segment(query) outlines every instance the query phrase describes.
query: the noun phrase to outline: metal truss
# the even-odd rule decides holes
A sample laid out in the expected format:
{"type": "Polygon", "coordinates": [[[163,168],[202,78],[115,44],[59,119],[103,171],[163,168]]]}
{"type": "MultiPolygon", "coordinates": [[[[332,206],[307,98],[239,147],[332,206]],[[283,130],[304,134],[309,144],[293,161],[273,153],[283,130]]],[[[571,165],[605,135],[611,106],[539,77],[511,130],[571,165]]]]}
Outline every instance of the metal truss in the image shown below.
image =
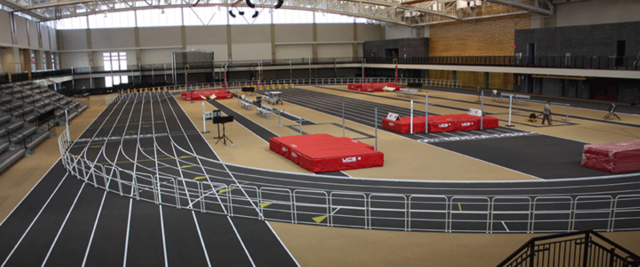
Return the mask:
{"type": "MultiPolygon", "coordinates": [[[[287,9],[304,10],[345,15],[383,22],[415,27],[440,23],[526,13],[537,13],[551,16],[553,12],[553,5],[547,0],[285,0],[282,8],[287,9]]],[[[158,8],[205,6],[218,7],[247,6],[244,2],[237,4],[238,0],[146,0],[142,1],[114,0],[97,0],[93,1],[79,0],[0,0],[0,4],[4,5],[16,11],[25,13],[43,21],[101,13],[158,8]]],[[[273,8],[278,0],[252,0],[257,8],[273,8]]]]}

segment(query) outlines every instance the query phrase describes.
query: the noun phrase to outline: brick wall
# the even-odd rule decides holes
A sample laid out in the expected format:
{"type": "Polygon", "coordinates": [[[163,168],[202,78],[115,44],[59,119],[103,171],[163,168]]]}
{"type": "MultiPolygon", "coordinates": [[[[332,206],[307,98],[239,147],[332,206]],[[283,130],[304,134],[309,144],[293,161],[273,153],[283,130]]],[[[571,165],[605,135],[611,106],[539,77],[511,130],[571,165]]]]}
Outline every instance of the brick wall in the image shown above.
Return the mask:
{"type": "MultiPolygon", "coordinates": [[[[530,29],[530,15],[520,15],[518,16],[513,16],[480,20],[472,22],[461,22],[430,26],[429,47],[429,56],[510,56],[514,55],[515,29],[530,29]]],[[[489,88],[513,90],[513,75],[508,74],[491,73],[489,76],[489,88]]],[[[465,87],[479,87],[484,88],[484,73],[458,72],[457,77],[465,87]]],[[[451,77],[451,71],[429,71],[429,77],[435,79],[446,79],[451,77]]]]}
{"type": "Polygon", "coordinates": [[[504,55],[508,56],[513,55],[514,51],[513,47],[515,39],[515,29],[530,29],[530,15],[520,15],[505,17],[481,20],[470,22],[461,22],[430,26],[429,47],[429,56],[483,56],[504,55]]]}

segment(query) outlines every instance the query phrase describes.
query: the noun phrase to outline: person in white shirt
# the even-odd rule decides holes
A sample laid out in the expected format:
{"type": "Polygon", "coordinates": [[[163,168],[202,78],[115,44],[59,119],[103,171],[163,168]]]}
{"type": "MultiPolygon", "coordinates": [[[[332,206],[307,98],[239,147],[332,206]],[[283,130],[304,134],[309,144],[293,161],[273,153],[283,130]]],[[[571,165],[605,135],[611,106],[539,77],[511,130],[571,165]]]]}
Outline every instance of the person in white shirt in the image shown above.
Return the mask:
{"type": "Polygon", "coordinates": [[[551,114],[550,107],[550,102],[547,100],[546,99],[543,114],[543,118],[542,123],[544,126],[545,120],[547,120],[549,125],[551,125],[551,121],[550,114],[551,114]]]}

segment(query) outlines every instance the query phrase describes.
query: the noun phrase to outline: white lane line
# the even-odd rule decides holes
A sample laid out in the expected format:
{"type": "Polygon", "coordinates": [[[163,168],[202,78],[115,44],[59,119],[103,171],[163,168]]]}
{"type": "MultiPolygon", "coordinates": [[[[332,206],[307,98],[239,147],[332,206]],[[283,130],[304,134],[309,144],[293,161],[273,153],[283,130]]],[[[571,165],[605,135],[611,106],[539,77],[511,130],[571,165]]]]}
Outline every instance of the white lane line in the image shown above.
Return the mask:
{"type": "Polygon", "coordinates": [[[272,232],[273,234],[278,240],[282,246],[287,252],[291,258],[298,267],[300,267],[300,265],[295,258],[291,253],[289,250],[276,233],[267,221],[264,221],[264,222],[269,228],[272,232]]]}
{"type": "Polygon", "coordinates": [[[162,209],[162,205],[158,205],[160,213],[160,218],[162,235],[163,245],[163,249],[165,265],[166,266],[168,267],[168,261],[166,245],[166,239],[164,226],[162,209]]]}
{"type": "Polygon", "coordinates": [[[331,214],[332,215],[336,213],[341,207],[339,207],[335,209],[331,214]]]}
{"type": "Polygon", "coordinates": [[[236,235],[239,241],[252,265],[253,266],[255,267],[256,266],[251,257],[242,240],[242,239],[237,231],[234,224],[230,218],[229,216],[226,216],[236,235]]]}
{"type": "Polygon", "coordinates": [[[209,267],[211,267],[211,261],[209,257],[207,249],[202,236],[200,228],[198,223],[197,218],[194,211],[191,211],[193,216],[195,225],[199,236],[200,241],[202,245],[204,253],[205,256],[209,267]]]}
{"type": "Polygon", "coordinates": [[[124,267],[126,267],[127,259],[127,255],[129,242],[130,230],[131,214],[133,197],[132,199],[131,197],[130,201],[128,218],[126,236],[124,253],[123,266],[124,267]]]}
{"type": "Polygon", "coordinates": [[[22,199],[12,210],[0,223],[0,226],[4,225],[3,224],[13,213],[22,203],[38,185],[43,179],[45,177],[49,174],[49,173],[55,166],[60,160],[60,158],[58,158],[58,159],[49,169],[40,179],[30,190],[22,199]]]}
{"type": "Polygon", "coordinates": [[[77,195],[64,220],[61,226],[60,227],[58,232],[52,244],[51,245],[49,250],[44,260],[43,261],[41,266],[45,266],[46,263],[61,233],[64,228],[69,217],[74,208],[76,203],[79,198],[86,183],[83,183],[80,189],[77,194],[77,195]]]}
{"type": "MultiPolygon", "coordinates": [[[[107,189],[104,193],[95,222],[93,228],[90,239],[88,243],[87,247],[83,261],[82,266],[83,267],[85,266],[92,243],[99,220],[103,206],[105,200],[108,192],[108,190],[107,189]]],[[[107,187],[108,189],[108,184],[107,187]]]]}
{"type": "Polygon", "coordinates": [[[503,220],[502,222],[501,220],[502,224],[506,230],[508,233],[509,231],[509,230],[503,220]]]}
{"type": "Polygon", "coordinates": [[[56,188],[52,193],[46,202],[42,207],[38,213],[29,226],[23,234],[10,253],[4,261],[1,266],[3,266],[4,267],[15,251],[36,221],[41,214],[47,206],[50,201],[58,190],[62,184],[65,180],[69,173],[67,172],[60,182],[56,188]]]}

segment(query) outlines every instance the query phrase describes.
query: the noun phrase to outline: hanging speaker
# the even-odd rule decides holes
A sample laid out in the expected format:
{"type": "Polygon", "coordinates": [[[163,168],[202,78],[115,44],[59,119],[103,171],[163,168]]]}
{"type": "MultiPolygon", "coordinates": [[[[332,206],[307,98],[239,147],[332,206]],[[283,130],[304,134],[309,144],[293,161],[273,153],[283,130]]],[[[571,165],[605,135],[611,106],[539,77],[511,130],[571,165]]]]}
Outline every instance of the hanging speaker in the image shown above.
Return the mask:
{"type": "Polygon", "coordinates": [[[229,12],[229,15],[234,18],[236,18],[236,16],[232,11],[231,9],[229,12]]]}
{"type": "Polygon", "coordinates": [[[259,15],[259,11],[255,11],[255,12],[252,16],[252,18],[255,18],[259,15]]]}
{"type": "Polygon", "coordinates": [[[244,11],[239,11],[239,13],[238,11],[239,15],[243,16],[245,13],[244,11]]]}
{"type": "Polygon", "coordinates": [[[255,4],[254,4],[249,0],[245,0],[245,1],[248,7],[249,6],[251,8],[255,8],[255,4]]]}
{"type": "Polygon", "coordinates": [[[278,0],[277,4],[275,5],[275,9],[279,9],[281,6],[282,8],[282,6],[284,2],[284,0],[278,0]]]}

